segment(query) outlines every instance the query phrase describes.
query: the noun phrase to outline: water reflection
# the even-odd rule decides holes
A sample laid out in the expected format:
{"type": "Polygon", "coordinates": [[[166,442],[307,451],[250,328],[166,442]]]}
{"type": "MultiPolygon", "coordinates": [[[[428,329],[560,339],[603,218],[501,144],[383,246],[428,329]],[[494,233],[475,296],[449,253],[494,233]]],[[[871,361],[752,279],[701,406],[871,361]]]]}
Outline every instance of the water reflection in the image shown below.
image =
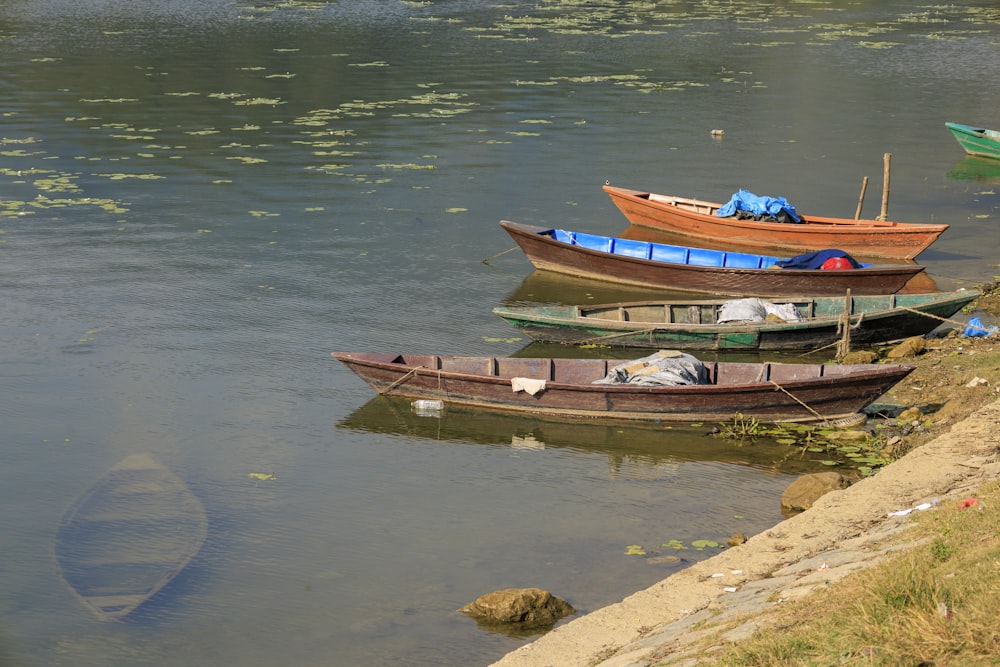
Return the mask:
{"type": "Polygon", "coordinates": [[[986,158],[971,156],[967,156],[956,163],[949,171],[947,176],[951,180],[973,182],[985,184],[1000,184],[1000,160],[994,160],[986,158]]]}
{"type": "Polygon", "coordinates": [[[570,449],[591,454],[601,454],[607,458],[609,476],[613,478],[659,479],[677,474],[683,462],[713,462],[791,474],[814,472],[820,467],[817,463],[801,459],[799,451],[767,439],[758,440],[751,445],[714,437],[712,431],[716,424],[665,425],[661,424],[611,424],[594,421],[513,415],[474,410],[448,405],[436,416],[420,414],[408,399],[378,395],[335,425],[339,428],[372,433],[397,435],[446,442],[500,446],[518,450],[570,449]]]}

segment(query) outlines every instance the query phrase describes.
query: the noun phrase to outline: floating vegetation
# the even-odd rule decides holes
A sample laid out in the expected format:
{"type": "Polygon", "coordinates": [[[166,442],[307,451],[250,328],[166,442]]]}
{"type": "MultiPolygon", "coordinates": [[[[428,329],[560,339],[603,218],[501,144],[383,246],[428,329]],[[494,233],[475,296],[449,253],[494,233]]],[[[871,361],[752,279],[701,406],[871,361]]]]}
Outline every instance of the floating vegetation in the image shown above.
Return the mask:
{"type": "Polygon", "coordinates": [[[764,426],[755,420],[749,420],[738,414],[730,424],[721,424],[714,436],[752,442],[764,437],[773,439],[777,444],[795,447],[803,454],[825,454],[826,458],[816,458],[813,462],[826,466],[852,465],[864,476],[872,475],[879,468],[890,463],[894,458],[887,453],[886,438],[878,435],[878,426],[875,434],[861,430],[843,430],[831,425],[790,423],[784,423],[764,426]]]}
{"type": "Polygon", "coordinates": [[[275,106],[285,104],[285,102],[276,98],[252,98],[245,100],[237,100],[232,103],[238,106],[267,105],[275,106]]]}
{"type": "Polygon", "coordinates": [[[77,206],[95,206],[111,213],[124,213],[129,210],[114,200],[94,198],[70,199],[51,199],[43,195],[39,195],[31,201],[7,200],[0,200],[0,217],[16,217],[34,214],[39,210],[77,206]]]}
{"type": "Polygon", "coordinates": [[[400,170],[404,169],[413,170],[431,170],[437,168],[433,165],[420,165],[412,163],[396,164],[382,163],[375,166],[384,169],[393,169],[400,170]]]}
{"type": "Polygon", "coordinates": [[[626,547],[625,555],[646,555],[646,552],[641,545],[630,545],[626,547]]]}
{"type": "Polygon", "coordinates": [[[49,178],[37,179],[33,184],[36,189],[47,192],[82,192],[82,189],[74,181],[80,177],[76,175],[62,175],[49,178]]]}
{"type": "Polygon", "coordinates": [[[897,46],[901,46],[901,43],[893,42],[876,42],[860,41],[857,45],[864,48],[877,49],[885,49],[892,48],[897,46]]]}
{"type": "Polygon", "coordinates": [[[148,180],[154,180],[163,179],[166,177],[155,174],[137,174],[115,173],[97,173],[93,175],[109,178],[111,180],[123,180],[127,179],[148,180]]]}
{"type": "Polygon", "coordinates": [[[225,158],[227,160],[231,160],[238,161],[245,165],[265,163],[269,161],[261,158],[257,158],[246,156],[233,156],[225,158]]]}
{"type": "Polygon", "coordinates": [[[270,481],[276,479],[276,475],[272,472],[273,473],[267,473],[253,472],[248,474],[249,478],[261,481],[270,481]]]}

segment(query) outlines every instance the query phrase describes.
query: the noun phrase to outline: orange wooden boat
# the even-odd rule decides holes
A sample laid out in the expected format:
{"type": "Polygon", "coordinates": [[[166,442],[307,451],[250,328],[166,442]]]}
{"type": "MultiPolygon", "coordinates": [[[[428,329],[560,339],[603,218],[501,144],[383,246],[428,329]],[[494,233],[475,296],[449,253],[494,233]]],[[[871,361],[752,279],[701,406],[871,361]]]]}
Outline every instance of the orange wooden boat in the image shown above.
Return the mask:
{"type": "Polygon", "coordinates": [[[607,184],[602,187],[631,224],[650,228],[693,239],[725,244],[729,247],[768,248],[797,254],[828,248],[837,248],[855,256],[900,259],[912,259],[929,246],[948,228],[948,224],[916,224],[874,220],[860,220],[800,215],[802,223],[788,223],[716,216],[721,204],[617,187],[607,184]]]}

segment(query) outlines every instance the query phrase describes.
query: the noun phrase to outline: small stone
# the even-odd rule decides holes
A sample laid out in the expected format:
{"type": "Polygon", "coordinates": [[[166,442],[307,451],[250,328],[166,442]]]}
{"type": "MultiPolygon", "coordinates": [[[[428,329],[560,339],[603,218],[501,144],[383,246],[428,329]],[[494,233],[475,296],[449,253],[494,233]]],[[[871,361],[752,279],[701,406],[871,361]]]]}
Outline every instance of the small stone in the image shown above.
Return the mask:
{"type": "Polygon", "coordinates": [[[876,362],[878,360],[878,356],[875,352],[867,350],[852,351],[843,357],[842,364],[867,364],[876,362]]]}
{"type": "Polygon", "coordinates": [[[727,545],[731,547],[740,545],[746,542],[748,538],[745,534],[741,533],[735,533],[727,539],[727,545]]]}

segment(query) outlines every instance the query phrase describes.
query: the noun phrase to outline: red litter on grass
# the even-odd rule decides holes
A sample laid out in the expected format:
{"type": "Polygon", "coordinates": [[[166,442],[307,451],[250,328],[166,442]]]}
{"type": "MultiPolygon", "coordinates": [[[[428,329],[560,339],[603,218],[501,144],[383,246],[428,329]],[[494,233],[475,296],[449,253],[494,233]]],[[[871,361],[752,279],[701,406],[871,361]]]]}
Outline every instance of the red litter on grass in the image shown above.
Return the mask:
{"type": "Polygon", "coordinates": [[[970,497],[964,500],[960,501],[959,506],[960,509],[963,509],[975,506],[979,503],[978,499],[970,497]]]}

